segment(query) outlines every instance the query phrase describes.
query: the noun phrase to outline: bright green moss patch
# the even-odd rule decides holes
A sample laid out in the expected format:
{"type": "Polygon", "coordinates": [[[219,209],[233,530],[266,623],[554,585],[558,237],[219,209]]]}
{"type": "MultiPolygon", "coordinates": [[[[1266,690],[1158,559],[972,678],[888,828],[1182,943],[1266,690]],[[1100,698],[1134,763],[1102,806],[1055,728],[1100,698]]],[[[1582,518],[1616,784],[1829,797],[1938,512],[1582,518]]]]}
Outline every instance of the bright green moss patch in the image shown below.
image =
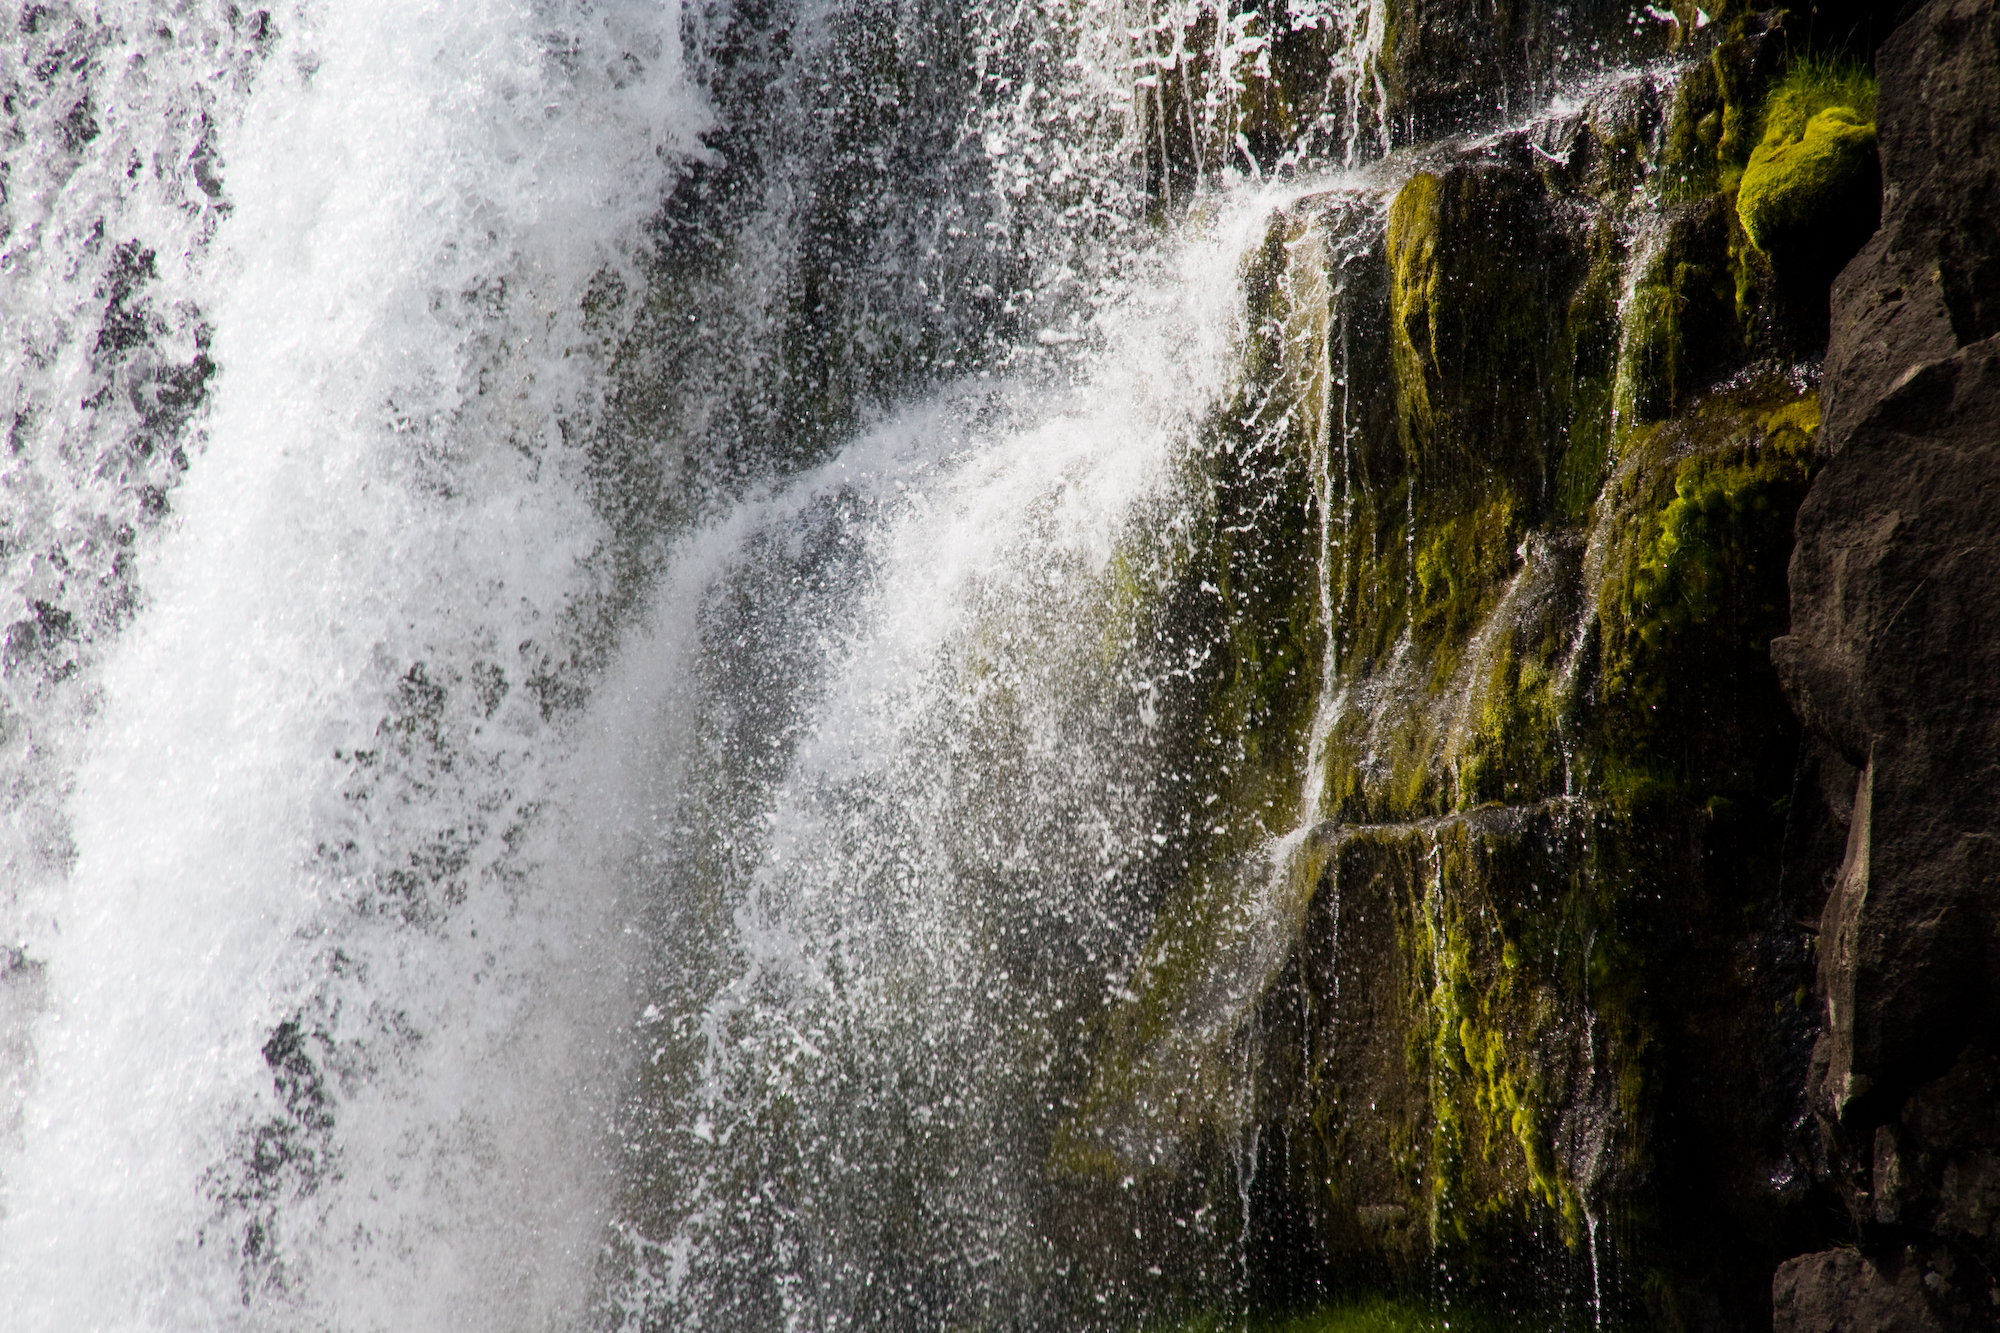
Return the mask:
{"type": "Polygon", "coordinates": [[[1787,241],[1806,232],[1838,210],[1866,204],[1858,195],[1875,191],[1875,128],[1851,108],[1835,107],[1818,112],[1792,136],[1775,126],[1754,151],[1743,175],[1738,198],[1738,214],[1751,241],[1767,253],[1783,250],[1787,241]]]}
{"type": "Polygon", "coordinates": [[[1877,211],[1880,179],[1876,159],[1874,108],[1876,92],[1874,80],[1862,67],[1817,57],[1798,60],[1765,101],[1761,117],[1762,133],[1745,166],[1738,191],[1737,210],[1746,234],[1760,251],[1781,256],[1788,250],[1813,247],[1814,233],[1829,229],[1845,232],[1850,218],[1877,211]]]}
{"type": "Polygon", "coordinates": [[[1861,122],[1873,125],[1878,86],[1874,77],[1862,64],[1822,55],[1808,55],[1793,61],[1786,73],[1766,97],[1758,125],[1759,137],[1768,141],[1773,135],[1796,140],[1811,120],[1826,109],[1841,108],[1848,110],[1861,122]]]}

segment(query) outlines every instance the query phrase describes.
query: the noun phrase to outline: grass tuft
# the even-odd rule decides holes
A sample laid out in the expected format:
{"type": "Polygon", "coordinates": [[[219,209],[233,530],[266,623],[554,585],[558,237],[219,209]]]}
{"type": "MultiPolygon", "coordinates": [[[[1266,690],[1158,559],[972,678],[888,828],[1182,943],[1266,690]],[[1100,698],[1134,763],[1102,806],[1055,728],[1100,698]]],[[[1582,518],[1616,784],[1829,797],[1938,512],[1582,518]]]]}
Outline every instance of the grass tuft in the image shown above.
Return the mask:
{"type": "Polygon", "coordinates": [[[1807,123],[1820,112],[1837,106],[1851,109],[1862,123],[1874,122],[1878,82],[1866,66],[1860,62],[1831,55],[1815,53],[1794,59],[1785,75],[1765,98],[1762,117],[1750,142],[1757,144],[1778,130],[1781,140],[1799,140],[1807,123]]]}

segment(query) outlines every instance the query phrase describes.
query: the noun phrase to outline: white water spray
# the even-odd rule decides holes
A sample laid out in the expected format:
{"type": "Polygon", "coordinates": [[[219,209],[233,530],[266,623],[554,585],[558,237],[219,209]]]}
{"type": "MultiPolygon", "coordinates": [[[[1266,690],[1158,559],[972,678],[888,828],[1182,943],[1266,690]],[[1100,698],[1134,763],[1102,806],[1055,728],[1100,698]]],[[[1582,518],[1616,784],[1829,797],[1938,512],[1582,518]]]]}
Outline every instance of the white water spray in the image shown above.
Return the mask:
{"type": "MultiPolygon", "coordinates": [[[[594,1249],[590,1089],[616,1069],[587,1023],[618,986],[615,949],[582,961],[604,914],[590,875],[548,868],[535,841],[567,741],[535,696],[533,676],[564,651],[556,617],[575,596],[596,529],[560,426],[590,418],[606,332],[584,317],[590,284],[631,270],[637,228],[694,142],[700,110],[681,86],[675,13],[617,4],[557,13],[492,2],[467,6],[303,6],[267,15],[252,89],[208,104],[214,135],[203,170],[225,212],[208,243],[164,259],[179,289],[199,298],[221,372],[168,523],[137,548],[143,610],[94,675],[92,717],[67,801],[72,867],[23,896],[11,929],[46,975],[20,1137],[5,1159],[0,1279],[22,1329],[260,1326],[279,1312],[334,1328],[538,1325],[579,1301],[594,1249]],[[582,1114],[554,1070],[580,1081],[582,1114]]],[[[155,17],[137,8],[110,15],[100,99],[130,95],[137,124],[192,95],[167,64],[135,87],[127,54],[155,17]]],[[[76,235],[44,227],[23,263],[58,272],[76,235]]],[[[81,168],[60,188],[95,189],[102,176],[81,168]]]]}

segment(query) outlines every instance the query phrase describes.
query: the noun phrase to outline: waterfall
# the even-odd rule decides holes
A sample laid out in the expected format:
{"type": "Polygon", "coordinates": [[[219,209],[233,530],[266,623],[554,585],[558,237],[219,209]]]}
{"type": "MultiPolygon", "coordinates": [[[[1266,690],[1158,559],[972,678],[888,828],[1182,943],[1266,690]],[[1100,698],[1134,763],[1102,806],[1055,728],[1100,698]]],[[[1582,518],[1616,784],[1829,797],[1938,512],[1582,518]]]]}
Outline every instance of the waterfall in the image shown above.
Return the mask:
{"type": "Polygon", "coordinates": [[[16,792],[8,939],[37,979],[31,1068],[7,1143],[0,1255],[12,1321],[24,1328],[262,1326],[279,1317],[336,1327],[532,1323],[578,1304],[602,1210],[596,1098],[614,1095],[618,947],[585,816],[556,797],[581,731],[552,724],[547,691],[576,647],[565,623],[598,532],[574,438],[598,413],[617,316],[592,290],[635,277],[639,227],[698,144],[703,108],[682,77],[677,16],[643,4],[557,11],[498,3],[174,12],[143,6],[32,10],[11,97],[93,125],[30,139],[10,205],[6,280],[16,453],[8,475],[9,564],[42,631],[9,632],[8,777],[16,792]],[[202,411],[173,420],[168,395],[199,392],[202,411]]]}
{"type": "Polygon", "coordinates": [[[644,1090],[629,1109],[633,1210],[621,1223],[621,1279],[642,1322],[836,1325],[880,1319],[884,1303],[914,1322],[1059,1313],[1071,1278],[1040,1224],[1048,1207],[1042,1164],[1092,1016],[1127,981],[1156,884],[1188,841],[1161,705],[1190,662],[1147,645],[1147,601],[1167,595],[1191,555],[1205,499],[1188,465],[1214,448],[1199,428],[1231,385],[1242,328],[1244,263],[1285,196],[1249,191],[1166,248],[1155,281],[1097,316],[1096,347],[1065,371],[1068,383],[979,381],[890,418],[817,468],[684,538],[623,708],[682,719],[650,766],[699,777],[661,791],[640,875],[659,889],[649,927],[644,1090]]]}
{"type": "MultiPolygon", "coordinates": [[[[0,494],[9,603],[0,759],[9,800],[0,909],[0,1288],[22,1329],[1109,1327],[1247,1302],[1270,1136],[1255,1118],[1253,1012],[1290,958],[1325,856],[1336,732],[1387,708],[1410,638],[1370,684],[1341,625],[1361,596],[1416,601],[1418,489],[1406,482],[1404,532],[1360,526],[1360,452],[1387,205],[1417,159],[1392,156],[1384,3],[1301,7],[1290,29],[1228,6],[971,6],[958,26],[855,6],[481,0],[448,6],[298,2],[259,11],[107,2],[34,7],[4,71],[14,103],[1,265],[13,450],[0,494]],[[1231,91],[1268,79],[1281,42],[1326,63],[1306,130],[1276,154],[1231,91]],[[1401,594],[1359,582],[1384,543],[1408,545],[1401,594]],[[1191,1186],[1223,1143],[1228,1217],[1191,1186]]],[[[1512,616],[1569,566],[1536,549],[1502,608],[1512,616]]]]}

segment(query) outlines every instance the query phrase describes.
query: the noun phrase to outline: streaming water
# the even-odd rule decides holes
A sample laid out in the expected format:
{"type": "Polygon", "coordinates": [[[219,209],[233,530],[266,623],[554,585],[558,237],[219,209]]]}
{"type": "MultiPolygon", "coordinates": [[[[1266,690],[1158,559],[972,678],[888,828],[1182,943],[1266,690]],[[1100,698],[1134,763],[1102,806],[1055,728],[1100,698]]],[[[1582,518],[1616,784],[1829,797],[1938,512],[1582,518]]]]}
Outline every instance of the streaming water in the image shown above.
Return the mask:
{"type": "MultiPolygon", "coordinates": [[[[1346,281],[1373,251],[1393,176],[1325,175],[1379,153],[1381,4],[1301,8],[1337,53],[1315,138],[1270,181],[1239,126],[1193,119],[1197,203],[1169,230],[1138,180],[1189,30],[1214,15],[971,7],[966,47],[934,50],[862,7],[674,6],[615,0],[202,7],[107,2],[26,10],[6,60],[8,169],[0,273],[11,422],[0,518],[8,596],[0,770],[9,797],[0,916],[0,1277],[10,1329],[1071,1327],[1118,1286],[1050,1227],[1071,1203],[1046,1169],[1099,1014],[1133,982],[1153,913],[1200,837],[1239,839],[1242,919],[1203,1007],[1226,1028],[1283,959],[1291,857],[1318,816],[1326,737],[1342,707],[1332,595],[1353,509],[1346,281]],[[1239,464],[1254,491],[1288,430],[1304,440],[1327,684],[1313,709],[1295,816],[1276,828],[1206,827],[1219,776],[1178,770],[1175,704],[1216,646],[1157,617],[1215,521],[1209,422],[1240,384],[1252,266],[1278,217],[1302,254],[1284,365],[1300,391],[1239,464]],[[875,151],[846,77],[900,50],[908,95],[957,107],[950,134],[875,151]]],[[[1234,1261],[1245,1276],[1261,1131],[1241,1119],[1234,1261]]],[[[1273,35],[1231,10],[1227,59],[1202,77],[1249,78],[1273,35]]]]}
{"type": "Polygon", "coordinates": [[[599,1006],[620,997],[586,830],[553,862],[542,841],[589,818],[544,819],[579,734],[553,726],[537,685],[569,651],[562,620],[598,531],[566,433],[592,418],[607,337],[583,300],[593,284],[633,267],[635,234],[695,142],[703,113],[682,82],[676,15],[643,4],[552,10],[504,2],[172,11],[137,5],[27,11],[8,77],[15,133],[4,268],[14,449],[8,461],[6,554],[17,622],[8,633],[9,941],[38,987],[24,1100],[6,1146],[0,1268],[12,1328],[261,1326],[278,1317],[335,1327],[531,1324],[577,1303],[602,1211],[589,1098],[616,1085],[599,1006]]]}
{"type": "Polygon", "coordinates": [[[1280,198],[1259,193],[1232,203],[1162,256],[1162,280],[1097,317],[1102,351],[1077,363],[1075,386],[970,386],[885,422],[819,468],[685,540],[651,641],[677,665],[648,671],[628,709],[686,719],[663,763],[699,778],[662,791],[642,874],[665,890],[654,899],[644,1090],[628,1113],[634,1199],[621,1228],[629,1309],[645,1321],[832,1324],[1011,1316],[1067,1276],[1038,1223],[1054,1103],[1090,1018],[1123,980],[1179,811],[1167,789],[1158,701],[1185,662],[1144,652],[1145,597],[1165,595],[1191,551],[1201,502],[1183,462],[1204,449],[1197,428],[1230,383],[1242,312],[1242,262],[1280,198]]]}

